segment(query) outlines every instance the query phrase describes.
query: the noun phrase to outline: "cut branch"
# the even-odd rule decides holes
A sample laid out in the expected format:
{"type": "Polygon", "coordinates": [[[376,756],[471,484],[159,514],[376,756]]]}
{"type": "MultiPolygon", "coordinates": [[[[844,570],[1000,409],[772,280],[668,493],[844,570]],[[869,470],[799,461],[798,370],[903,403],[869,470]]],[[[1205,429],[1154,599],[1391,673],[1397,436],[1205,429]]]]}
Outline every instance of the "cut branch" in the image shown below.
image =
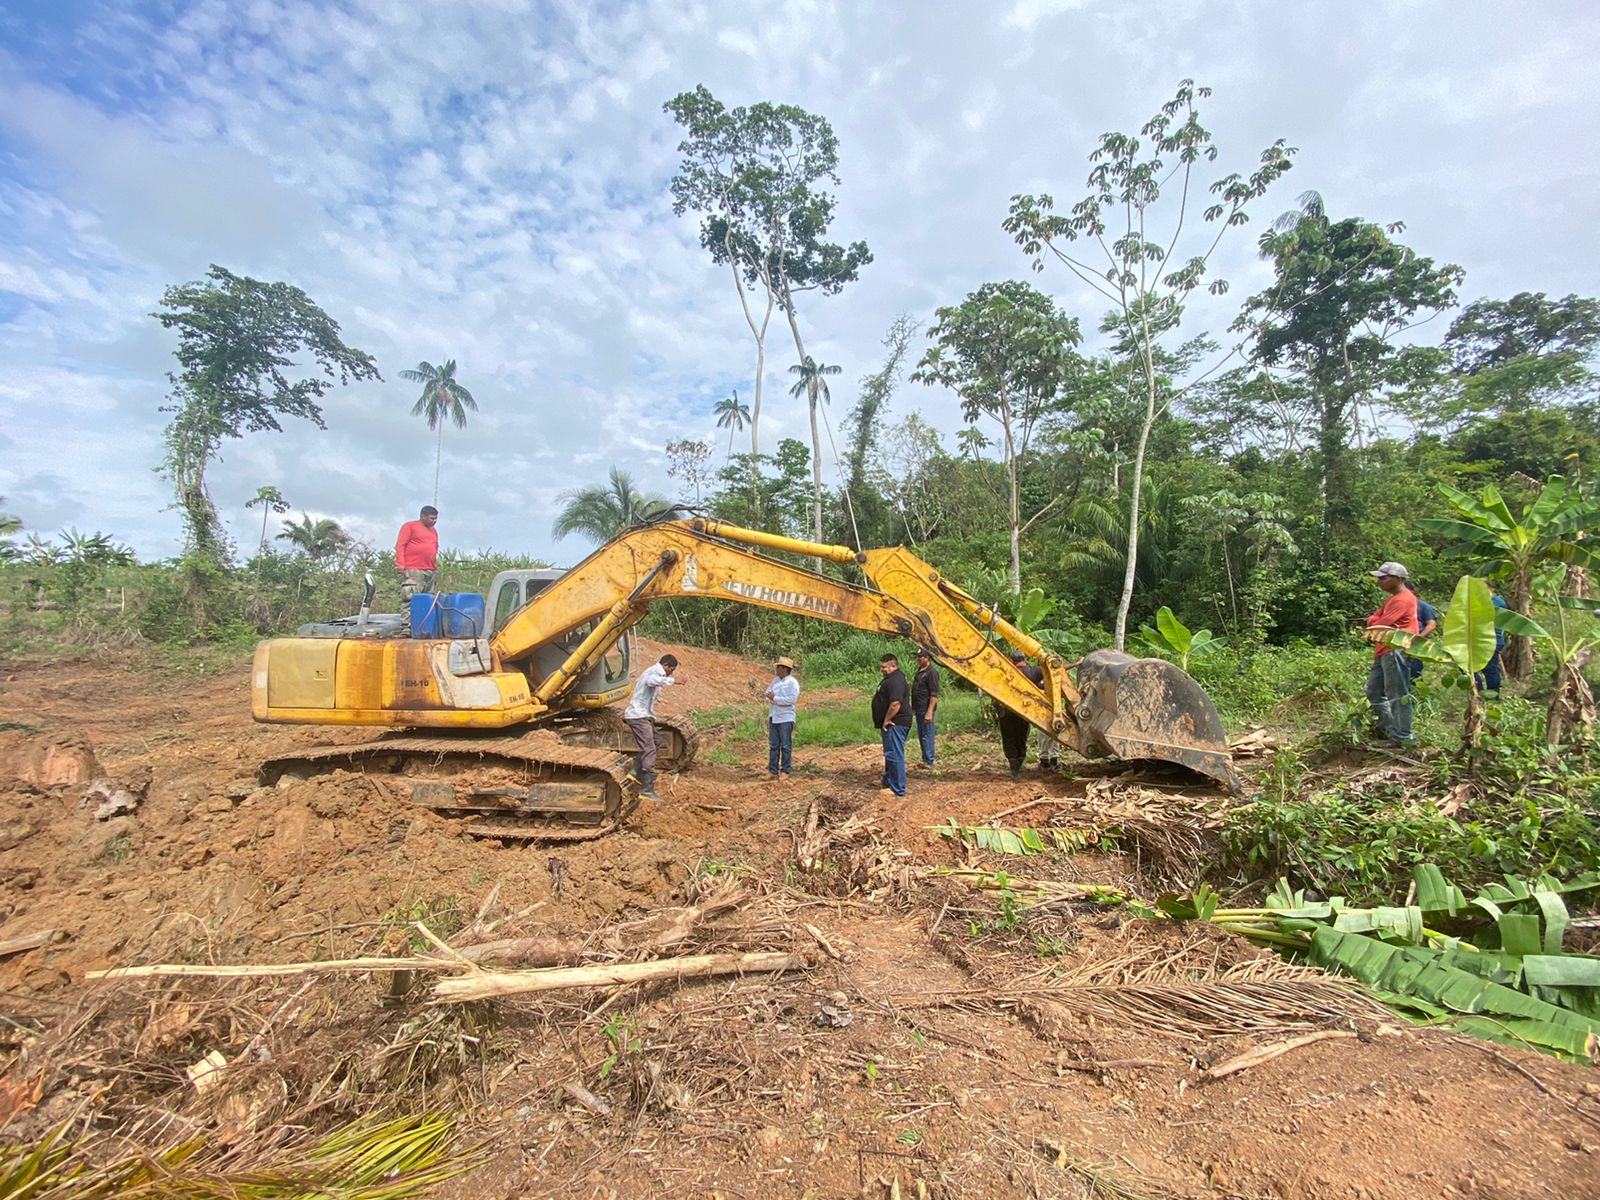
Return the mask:
{"type": "Polygon", "coordinates": [[[809,956],[801,953],[761,952],[689,956],[643,963],[546,969],[518,972],[480,973],[464,978],[438,980],[433,989],[433,999],[439,1003],[456,1003],[510,995],[585,987],[612,986],[659,980],[764,972],[777,972],[809,966],[809,956]]]}

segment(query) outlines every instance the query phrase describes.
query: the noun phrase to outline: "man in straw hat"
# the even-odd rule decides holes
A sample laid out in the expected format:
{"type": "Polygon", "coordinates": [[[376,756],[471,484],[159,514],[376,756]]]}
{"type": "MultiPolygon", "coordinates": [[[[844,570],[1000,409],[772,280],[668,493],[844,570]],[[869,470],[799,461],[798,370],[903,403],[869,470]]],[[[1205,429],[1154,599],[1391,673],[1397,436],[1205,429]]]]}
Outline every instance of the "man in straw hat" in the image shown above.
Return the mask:
{"type": "Polygon", "coordinates": [[[769,744],[768,772],[770,779],[788,781],[792,764],[793,733],[796,721],[796,705],[800,692],[800,685],[793,675],[794,663],[789,657],[778,657],[775,666],[775,676],[764,692],[770,703],[768,718],[769,744]]]}

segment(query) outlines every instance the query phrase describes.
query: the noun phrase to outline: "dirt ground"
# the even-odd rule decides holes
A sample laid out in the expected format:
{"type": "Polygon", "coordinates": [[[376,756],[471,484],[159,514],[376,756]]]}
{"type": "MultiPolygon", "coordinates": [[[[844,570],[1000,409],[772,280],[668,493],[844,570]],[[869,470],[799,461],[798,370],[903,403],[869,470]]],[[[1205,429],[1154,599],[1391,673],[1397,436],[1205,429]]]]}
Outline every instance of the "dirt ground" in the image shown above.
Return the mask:
{"type": "MultiPolygon", "coordinates": [[[[0,1141],[26,1137],[69,1117],[94,1127],[166,1132],[312,1124],[373,1101],[456,1106],[479,1165],[437,1194],[461,1197],[1404,1197],[1600,1197],[1600,1075],[1552,1060],[1399,1024],[1348,989],[1214,930],[1146,920],[1093,901],[1059,901],[1021,912],[928,868],[981,866],[1060,883],[1104,883],[1152,895],[1206,836],[1198,819],[1174,834],[1099,845],[1120,785],[1106,769],[1009,781],[987,741],[951,740],[936,774],[914,773],[906,801],[880,799],[874,745],[799,754],[792,783],[764,781],[765,746],[728,742],[729,709],[758,711],[766,667],[679,646],[685,684],[663,694],[664,711],[714,716],[705,740],[739,759],[673,776],[622,832],[591,843],[507,846],[476,840],[367,775],[345,771],[261,789],[253,776],[262,759],[296,746],[365,737],[250,722],[246,660],[211,676],[147,655],[0,665],[0,942],[55,930],[47,945],[0,956],[0,1141]],[[88,983],[86,971],[149,962],[291,962],[406,952],[418,918],[459,946],[494,935],[557,940],[600,962],[645,918],[689,915],[695,932],[671,953],[791,951],[806,964],[784,972],[600,988],[442,1008],[392,975],[88,983]],[[977,825],[1011,809],[1008,821],[1083,829],[1087,850],[1001,861],[932,831],[949,820],[977,825]],[[197,1095],[183,1069],[213,1049],[242,1064],[231,1105],[197,1095]],[[1337,1033],[1218,1080],[1203,1072],[1242,1052],[1312,1030],[1337,1033]],[[140,799],[136,812],[96,821],[85,784],[105,776],[140,799]]],[[[1168,802],[1198,813],[1214,798],[1167,789],[1168,802]]]]}

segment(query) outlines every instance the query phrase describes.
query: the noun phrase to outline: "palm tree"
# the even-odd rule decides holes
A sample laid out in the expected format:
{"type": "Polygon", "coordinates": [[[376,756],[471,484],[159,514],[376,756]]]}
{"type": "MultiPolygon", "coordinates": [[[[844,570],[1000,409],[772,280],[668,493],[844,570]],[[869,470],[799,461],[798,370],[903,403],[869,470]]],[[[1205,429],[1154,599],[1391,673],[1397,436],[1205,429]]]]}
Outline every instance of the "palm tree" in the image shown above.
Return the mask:
{"type": "Polygon", "coordinates": [[[274,513],[281,514],[289,509],[289,505],[277,488],[270,486],[260,487],[255,496],[245,504],[246,509],[260,506],[263,510],[263,519],[258,554],[264,553],[265,549],[267,523],[269,514],[274,513]]]}
{"type": "MultiPolygon", "coordinates": [[[[0,562],[12,560],[21,556],[21,550],[11,540],[11,536],[21,531],[24,527],[21,519],[12,514],[0,510],[0,562]]],[[[0,503],[4,502],[4,497],[0,497],[0,503]]]]}
{"type": "Polygon", "coordinates": [[[613,466],[609,474],[609,486],[593,486],[569,491],[561,495],[562,507],[552,528],[553,536],[559,540],[574,532],[585,533],[598,542],[606,542],[624,529],[644,522],[670,506],[670,502],[661,496],[639,491],[627,473],[613,466]]]}
{"type": "Polygon", "coordinates": [[[789,367],[789,373],[799,376],[789,393],[796,398],[805,393],[808,400],[812,441],[813,502],[813,538],[819,543],[822,539],[822,493],[820,439],[818,429],[818,402],[828,403],[831,399],[826,377],[841,374],[841,367],[818,363],[810,355],[806,355],[803,362],[789,367]]]}
{"type": "Polygon", "coordinates": [[[731,461],[731,449],[734,435],[742,430],[750,418],[750,408],[739,401],[736,389],[731,396],[718,401],[713,410],[717,418],[716,423],[719,428],[727,427],[730,432],[728,449],[724,462],[731,461]]]}
{"type": "Polygon", "coordinates": [[[478,410],[471,392],[455,380],[456,362],[452,358],[435,367],[424,359],[415,369],[400,370],[399,374],[402,379],[423,384],[422,393],[411,410],[412,415],[425,415],[430,429],[437,430],[436,464],[434,504],[438,503],[440,466],[442,459],[442,436],[445,418],[449,418],[458,429],[466,426],[466,409],[478,410]]]}
{"type": "Polygon", "coordinates": [[[303,515],[299,524],[287,521],[283,522],[284,532],[277,535],[278,540],[286,540],[296,549],[314,562],[318,562],[330,556],[350,543],[350,538],[332,518],[317,519],[314,523],[310,515],[303,515]]]}

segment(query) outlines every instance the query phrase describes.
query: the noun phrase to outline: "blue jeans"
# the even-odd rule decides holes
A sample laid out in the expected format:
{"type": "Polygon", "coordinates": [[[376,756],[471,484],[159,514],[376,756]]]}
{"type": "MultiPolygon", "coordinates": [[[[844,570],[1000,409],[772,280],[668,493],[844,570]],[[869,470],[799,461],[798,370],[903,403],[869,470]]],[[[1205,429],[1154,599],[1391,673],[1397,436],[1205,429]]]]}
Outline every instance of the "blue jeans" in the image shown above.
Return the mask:
{"type": "Polygon", "coordinates": [[[1413,703],[1410,691],[1410,675],[1404,655],[1396,650],[1376,657],[1370,669],[1366,691],[1381,731],[1385,736],[1402,741],[1410,741],[1413,731],[1413,703]]]}
{"type": "Polygon", "coordinates": [[[769,754],[768,773],[776,778],[780,771],[786,774],[791,772],[793,737],[796,722],[790,721],[776,723],[769,720],[769,754]]]}
{"type": "Polygon", "coordinates": [[[1478,685],[1481,692],[1492,692],[1498,694],[1501,690],[1503,682],[1503,676],[1500,658],[1502,648],[1498,647],[1485,667],[1484,671],[1477,676],[1478,685]]]}
{"type": "Polygon", "coordinates": [[[881,786],[890,790],[897,796],[904,797],[906,788],[906,764],[905,749],[909,726],[893,724],[880,731],[884,758],[884,769],[881,786]]]}
{"type": "Polygon", "coordinates": [[[934,766],[935,754],[936,721],[933,717],[925,718],[918,713],[915,717],[917,734],[921,753],[921,760],[925,766],[934,766]]]}

